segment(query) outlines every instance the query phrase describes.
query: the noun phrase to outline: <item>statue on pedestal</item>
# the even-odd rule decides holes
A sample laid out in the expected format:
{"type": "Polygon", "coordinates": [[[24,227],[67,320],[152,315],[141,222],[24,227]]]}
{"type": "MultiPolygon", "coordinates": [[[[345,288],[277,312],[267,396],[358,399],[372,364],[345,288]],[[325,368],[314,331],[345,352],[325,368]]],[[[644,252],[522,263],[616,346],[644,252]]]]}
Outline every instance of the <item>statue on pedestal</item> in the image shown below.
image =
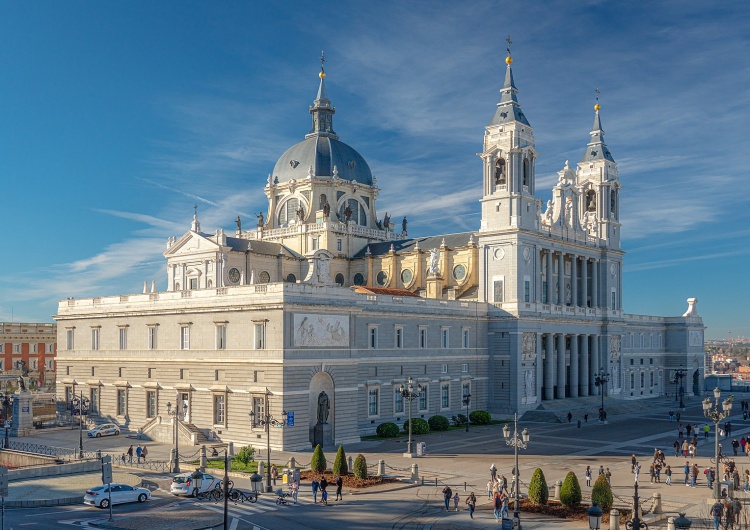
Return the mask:
{"type": "Polygon", "coordinates": [[[325,391],[321,391],[318,397],[317,416],[317,424],[327,424],[327,421],[329,414],[330,405],[328,396],[325,391]]]}

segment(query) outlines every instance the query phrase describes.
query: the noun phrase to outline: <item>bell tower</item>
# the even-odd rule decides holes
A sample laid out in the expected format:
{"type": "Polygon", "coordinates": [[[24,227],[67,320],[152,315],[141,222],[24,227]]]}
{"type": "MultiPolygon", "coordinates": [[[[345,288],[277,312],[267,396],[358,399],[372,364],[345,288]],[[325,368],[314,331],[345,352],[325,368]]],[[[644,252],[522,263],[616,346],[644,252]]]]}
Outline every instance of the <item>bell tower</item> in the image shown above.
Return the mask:
{"type": "Polygon", "coordinates": [[[505,81],[500,91],[501,97],[494,115],[485,129],[483,151],[478,154],[483,160],[483,182],[482,213],[480,232],[491,232],[499,230],[516,229],[534,230],[538,228],[539,220],[539,201],[534,197],[535,189],[535,161],[538,155],[535,149],[533,130],[521,108],[518,98],[511,65],[513,61],[510,50],[511,39],[509,35],[507,51],[505,81]]]}

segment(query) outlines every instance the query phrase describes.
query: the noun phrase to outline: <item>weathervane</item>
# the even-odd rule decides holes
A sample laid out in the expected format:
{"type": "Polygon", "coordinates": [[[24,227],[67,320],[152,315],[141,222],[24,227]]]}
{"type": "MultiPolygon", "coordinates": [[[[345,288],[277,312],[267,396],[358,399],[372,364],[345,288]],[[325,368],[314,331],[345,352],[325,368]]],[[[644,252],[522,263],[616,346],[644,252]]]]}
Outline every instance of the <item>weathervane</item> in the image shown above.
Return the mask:
{"type": "Polygon", "coordinates": [[[325,70],[324,69],[324,63],[325,61],[324,52],[322,49],[321,54],[320,60],[321,62],[321,71],[325,70]]]}
{"type": "Polygon", "coordinates": [[[194,206],[194,215],[197,216],[197,208],[198,208],[197,204],[195,205],[194,206]]]}
{"type": "Polygon", "coordinates": [[[596,101],[598,104],[599,98],[600,90],[598,87],[595,89],[596,97],[596,101]]]}
{"type": "Polygon", "coordinates": [[[507,52],[509,56],[511,55],[511,51],[510,47],[512,43],[511,37],[509,33],[508,36],[506,40],[508,44],[507,51],[507,52]]]}

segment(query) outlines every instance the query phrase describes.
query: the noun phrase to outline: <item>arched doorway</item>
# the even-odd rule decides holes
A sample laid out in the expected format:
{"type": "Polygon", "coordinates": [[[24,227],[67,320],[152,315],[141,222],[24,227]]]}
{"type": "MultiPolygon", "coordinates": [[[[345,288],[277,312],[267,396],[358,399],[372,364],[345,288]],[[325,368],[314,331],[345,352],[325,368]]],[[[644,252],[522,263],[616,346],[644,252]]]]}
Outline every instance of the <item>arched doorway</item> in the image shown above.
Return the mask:
{"type": "Polygon", "coordinates": [[[693,374],[693,395],[696,396],[700,396],[701,394],[700,387],[699,383],[700,375],[698,370],[695,370],[693,374]]]}
{"type": "Polygon", "coordinates": [[[335,408],[334,391],[334,381],[329,373],[323,371],[315,374],[311,379],[309,389],[309,424],[310,442],[313,447],[319,444],[324,447],[333,445],[334,441],[335,408]]]}

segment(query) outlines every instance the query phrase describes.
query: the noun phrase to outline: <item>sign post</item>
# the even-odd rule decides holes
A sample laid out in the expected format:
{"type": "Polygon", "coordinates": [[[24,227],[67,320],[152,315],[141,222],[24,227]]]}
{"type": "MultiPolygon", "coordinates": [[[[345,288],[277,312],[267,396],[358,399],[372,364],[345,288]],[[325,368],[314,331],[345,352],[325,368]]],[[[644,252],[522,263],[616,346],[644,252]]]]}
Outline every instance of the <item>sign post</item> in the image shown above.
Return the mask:
{"type": "Polygon", "coordinates": [[[287,413],[287,426],[294,426],[294,413],[295,412],[291,411],[287,413]]]}
{"type": "Polygon", "coordinates": [[[8,494],[8,468],[4,466],[0,466],[0,497],[2,497],[2,513],[1,524],[0,528],[3,530],[5,529],[4,523],[5,509],[5,498],[8,494]]]}
{"type": "Polygon", "coordinates": [[[111,455],[104,455],[101,460],[102,464],[102,482],[108,486],[107,490],[108,494],[109,514],[109,522],[113,521],[112,508],[111,490],[112,476],[112,470],[111,455]]]}

